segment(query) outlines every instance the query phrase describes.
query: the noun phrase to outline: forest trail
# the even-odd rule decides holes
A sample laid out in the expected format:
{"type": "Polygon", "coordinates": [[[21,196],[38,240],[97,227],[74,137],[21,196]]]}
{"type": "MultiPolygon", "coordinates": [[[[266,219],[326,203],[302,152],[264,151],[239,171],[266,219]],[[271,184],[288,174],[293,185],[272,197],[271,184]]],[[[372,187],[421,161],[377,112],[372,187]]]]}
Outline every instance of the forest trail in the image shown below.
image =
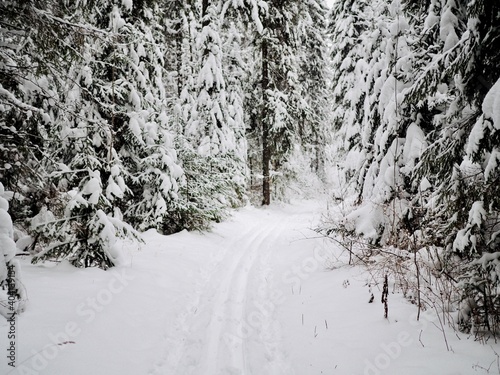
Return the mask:
{"type": "Polygon", "coordinates": [[[450,328],[445,335],[456,353],[446,351],[441,330],[432,311],[425,311],[417,323],[415,306],[407,302],[401,294],[390,293],[389,318],[384,320],[379,288],[371,274],[361,267],[347,267],[348,254],[332,242],[320,236],[312,230],[320,221],[327,205],[317,201],[303,201],[285,205],[276,205],[266,208],[247,207],[236,212],[230,220],[216,225],[210,234],[195,236],[188,234],[190,251],[207,256],[197,260],[198,269],[189,276],[190,288],[174,306],[172,320],[166,321],[162,347],[147,375],[324,375],[455,374],[468,374],[472,364],[480,358],[493,357],[493,353],[481,353],[481,348],[459,337],[450,328]],[[373,303],[368,303],[372,292],[375,296],[373,303]]]}
{"type": "Polygon", "coordinates": [[[158,362],[152,374],[219,374],[223,375],[252,374],[295,374],[282,345],[281,323],[276,319],[275,313],[282,291],[275,288],[272,282],[276,267],[272,262],[277,260],[276,254],[286,252],[287,247],[307,231],[312,217],[306,218],[311,211],[310,207],[305,206],[295,211],[262,211],[259,221],[233,224],[230,237],[221,242],[220,248],[212,254],[210,261],[201,267],[194,282],[196,286],[187,304],[179,314],[168,337],[169,343],[165,357],[158,362]]]}
{"type": "MultiPolygon", "coordinates": [[[[233,212],[232,216],[206,233],[186,232],[164,236],[151,229],[144,234],[145,244],[139,252],[134,244],[122,243],[123,258],[119,266],[111,270],[77,269],[64,262],[43,267],[31,264],[29,258],[22,259],[23,276],[30,297],[28,309],[16,320],[18,367],[14,371],[0,360],[0,374],[73,375],[318,375],[450,375],[478,373],[496,364],[496,353],[500,353],[500,344],[480,345],[446,326],[443,331],[433,311],[429,309],[416,321],[416,309],[399,293],[389,294],[389,319],[384,319],[379,289],[373,276],[363,268],[346,266],[349,254],[312,230],[319,222],[327,205],[317,201],[300,201],[265,208],[245,207],[233,212]],[[453,350],[448,351],[443,339],[444,334],[453,350]],[[373,303],[368,303],[372,292],[375,296],[373,303]]],[[[7,337],[7,324],[0,325],[0,336],[7,337]]]]}

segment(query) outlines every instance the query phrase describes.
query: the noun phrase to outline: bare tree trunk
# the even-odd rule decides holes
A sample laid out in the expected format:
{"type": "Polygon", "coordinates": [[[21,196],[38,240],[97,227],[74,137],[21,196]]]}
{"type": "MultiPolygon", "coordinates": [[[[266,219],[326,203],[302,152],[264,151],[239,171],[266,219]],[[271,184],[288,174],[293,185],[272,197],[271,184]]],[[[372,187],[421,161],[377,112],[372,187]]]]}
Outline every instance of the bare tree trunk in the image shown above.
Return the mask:
{"type": "MultiPolygon", "coordinates": [[[[202,0],[202,18],[205,17],[209,3],[209,0],[202,0]]],[[[207,19],[202,21],[202,26],[204,27],[208,25],[207,19]]]]}
{"type": "MultiPolygon", "coordinates": [[[[182,21],[178,20],[176,25],[175,32],[176,55],[177,89],[177,93],[180,98],[182,92],[183,86],[182,82],[185,77],[181,74],[182,70],[183,55],[182,46],[184,35],[184,33],[182,21]]],[[[180,18],[180,10],[177,17],[180,18]]]]}
{"type": "Polygon", "coordinates": [[[263,178],[263,198],[262,205],[269,205],[271,201],[270,192],[270,171],[271,151],[269,143],[269,118],[267,100],[268,102],[267,93],[269,85],[268,53],[268,49],[266,37],[264,36],[262,43],[262,82],[261,80],[263,105],[262,114],[262,156],[263,178]]]}

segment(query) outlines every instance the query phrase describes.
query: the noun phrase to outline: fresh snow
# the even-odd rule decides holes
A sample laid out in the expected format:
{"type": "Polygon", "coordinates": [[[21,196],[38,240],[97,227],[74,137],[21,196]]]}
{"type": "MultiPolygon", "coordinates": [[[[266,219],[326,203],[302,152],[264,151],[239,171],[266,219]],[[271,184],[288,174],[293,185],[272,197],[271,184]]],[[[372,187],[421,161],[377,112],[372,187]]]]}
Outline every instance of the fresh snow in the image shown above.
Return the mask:
{"type": "MultiPolygon", "coordinates": [[[[389,319],[384,319],[379,288],[364,269],[345,265],[348,254],[328,240],[320,237],[310,229],[318,223],[326,204],[310,201],[261,208],[246,207],[236,212],[227,222],[216,224],[210,233],[189,233],[185,231],[165,237],[152,230],[144,233],[145,244],[139,252],[132,244],[121,243],[123,255],[120,265],[108,271],[96,269],[75,269],[65,262],[59,264],[31,265],[28,258],[22,259],[23,277],[29,299],[26,311],[16,318],[17,369],[13,371],[4,360],[0,361],[0,374],[95,375],[237,375],[385,374],[427,375],[478,374],[496,372],[500,347],[492,341],[485,346],[445,326],[444,332],[432,312],[427,311],[416,321],[416,308],[397,293],[389,294],[389,319]],[[372,292],[375,296],[374,303],[368,303],[372,292]],[[447,351],[445,337],[451,350],[447,351]]],[[[0,326],[0,335],[6,338],[8,325],[3,319],[0,326]]]]}
{"type": "Polygon", "coordinates": [[[483,102],[482,107],[483,112],[485,116],[493,121],[493,125],[496,129],[500,129],[500,78],[493,86],[487,94],[483,102]]]}

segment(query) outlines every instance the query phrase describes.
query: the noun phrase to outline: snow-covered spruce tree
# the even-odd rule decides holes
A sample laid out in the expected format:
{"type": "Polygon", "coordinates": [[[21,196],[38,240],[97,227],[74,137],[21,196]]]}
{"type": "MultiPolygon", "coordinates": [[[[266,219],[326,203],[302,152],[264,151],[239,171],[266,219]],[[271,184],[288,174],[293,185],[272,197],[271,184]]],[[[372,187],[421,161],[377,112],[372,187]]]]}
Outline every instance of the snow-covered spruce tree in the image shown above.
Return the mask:
{"type": "MultiPolygon", "coordinates": [[[[461,275],[462,285],[463,315],[459,317],[463,328],[473,328],[479,332],[484,329],[499,335],[500,331],[500,270],[497,264],[500,258],[498,233],[500,234],[500,125],[500,78],[496,82],[484,98],[481,108],[481,113],[469,134],[465,148],[466,154],[460,166],[470,165],[461,177],[466,182],[462,184],[469,201],[466,207],[467,219],[461,222],[452,232],[453,244],[448,244],[448,251],[452,254],[458,254],[463,260],[473,260],[464,267],[467,272],[461,275]],[[470,172],[474,173],[471,177],[470,172]]],[[[498,43],[495,48],[499,47],[498,43]]]]}
{"type": "Polygon", "coordinates": [[[210,175],[206,173],[206,164],[198,154],[196,145],[193,145],[187,137],[186,130],[192,118],[192,111],[197,105],[197,84],[201,61],[201,54],[196,45],[197,36],[201,28],[200,17],[202,4],[198,1],[190,2],[174,1],[166,4],[166,31],[165,42],[168,49],[176,52],[167,54],[166,64],[167,74],[166,84],[169,124],[175,134],[175,148],[180,151],[178,156],[184,172],[183,178],[179,183],[179,192],[178,199],[174,201],[164,222],[163,233],[173,233],[184,229],[193,230],[202,230],[208,228],[212,220],[217,220],[221,219],[223,209],[220,203],[213,207],[208,204],[208,200],[203,200],[202,196],[212,197],[214,190],[210,175]]]}
{"type": "Polygon", "coordinates": [[[298,83],[298,95],[295,103],[291,103],[297,123],[296,136],[299,145],[294,147],[293,154],[289,157],[281,168],[281,172],[286,178],[278,179],[275,184],[276,190],[282,190],[281,196],[287,196],[292,188],[302,192],[312,191],[316,194],[321,188],[321,181],[325,181],[326,176],[324,167],[326,155],[325,148],[331,143],[330,132],[327,126],[328,96],[329,98],[328,83],[329,78],[326,34],[327,28],[326,16],[327,9],[323,1],[310,0],[298,2],[298,20],[296,27],[296,53],[298,57],[297,79],[298,83]],[[281,181],[281,187],[276,186],[281,181]]]}
{"type": "Polygon", "coordinates": [[[328,91],[330,78],[327,34],[328,22],[328,11],[323,1],[313,0],[299,3],[304,13],[303,20],[300,26],[301,31],[300,40],[303,47],[301,52],[302,56],[301,69],[299,78],[302,83],[304,96],[306,104],[302,109],[302,118],[303,122],[298,134],[310,134],[307,138],[313,153],[312,158],[314,171],[321,177],[324,173],[325,153],[324,155],[326,145],[332,143],[326,124],[326,120],[330,95],[328,91]]]}
{"type": "Polygon", "coordinates": [[[245,161],[244,169],[239,173],[246,179],[247,190],[252,190],[254,177],[251,172],[255,169],[252,164],[253,156],[260,152],[256,149],[248,146],[247,130],[255,126],[256,115],[258,111],[255,99],[258,95],[253,84],[255,84],[251,77],[254,72],[255,61],[252,57],[252,50],[251,45],[255,37],[262,29],[259,9],[266,4],[253,0],[223,1],[222,14],[222,28],[221,35],[223,46],[223,68],[226,85],[227,100],[235,134],[238,144],[237,149],[240,154],[238,158],[245,161]]]}
{"type": "Polygon", "coordinates": [[[115,263],[114,249],[117,237],[129,236],[138,238],[131,226],[125,223],[122,212],[126,214],[126,220],[141,229],[153,227],[161,229],[168,210],[168,201],[176,198],[177,180],[183,173],[176,163],[176,155],[172,147],[173,139],[166,127],[167,117],[163,107],[162,52],[159,44],[155,43],[155,8],[141,7],[127,3],[116,5],[111,2],[102,5],[103,9],[90,9],[90,16],[82,12],[82,17],[92,22],[92,26],[107,31],[107,39],[89,40],[82,44],[83,61],[74,62],[69,93],[65,98],[72,103],[78,116],[54,118],[58,124],[58,148],[53,147],[52,159],[60,161],[52,175],[61,191],[65,193],[64,216],[51,223],[36,221],[37,229],[47,240],[51,238],[52,244],[35,256],[34,261],[48,259],[69,259],[74,265],[109,267],[115,263]]]}
{"type": "Polygon", "coordinates": [[[369,95],[373,88],[373,77],[369,75],[369,62],[376,62],[380,52],[377,47],[381,40],[380,34],[385,31],[385,27],[381,27],[377,34],[373,27],[374,19],[368,2],[362,1],[335,1],[332,7],[329,17],[328,33],[331,38],[332,82],[332,99],[329,107],[332,113],[331,119],[333,132],[337,135],[332,145],[334,152],[339,159],[343,159],[342,167],[345,180],[354,182],[354,191],[361,195],[363,178],[368,165],[372,159],[369,148],[373,141],[370,124],[363,121],[367,116],[366,112],[370,112],[370,107],[367,108],[369,95]]]}
{"type": "MultiPolygon", "coordinates": [[[[498,29],[494,26],[498,21],[498,6],[489,2],[459,3],[447,0],[434,0],[425,4],[405,1],[400,8],[397,2],[379,4],[374,20],[382,20],[386,28],[371,27],[359,37],[365,41],[373,31],[382,37],[367,63],[366,99],[362,111],[360,139],[372,140],[364,144],[367,169],[355,178],[361,189],[361,206],[347,217],[348,227],[378,243],[392,243],[401,248],[407,246],[413,252],[425,245],[436,250],[435,264],[439,271],[453,282],[460,280],[462,306],[460,320],[464,327],[497,331],[499,319],[497,260],[498,207],[497,134],[495,103],[498,99],[496,83],[500,75],[495,67],[498,63],[498,29]],[[416,241],[411,245],[408,240],[416,241]]],[[[343,106],[352,111],[356,107],[343,101],[343,106]]]]}
{"type": "MultiPolygon", "coordinates": [[[[286,4],[271,4],[265,23],[268,35],[264,29],[267,58],[262,53],[262,60],[267,59],[267,78],[268,82],[267,89],[263,91],[262,116],[263,167],[264,183],[263,190],[265,203],[269,204],[271,197],[275,199],[285,198],[285,188],[297,178],[293,159],[298,159],[301,153],[300,122],[306,106],[303,100],[304,91],[300,81],[301,72],[299,24],[303,15],[299,11],[299,2],[290,2],[286,4]],[[268,181],[270,186],[272,180],[273,190],[269,185],[266,189],[266,175],[269,176],[268,181]],[[265,167],[269,164],[270,168],[265,167]]],[[[262,79],[265,83],[265,70],[262,69],[262,79]]]]}
{"type": "Polygon", "coordinates": [[[353,37],[344,39],[334,51],[334,62],[339,70],[334,79],[334,93],[337,104],[334,117],[344,144],[339,147],[347,152],[344,167],[347,179],[354,185],[360,207],[347,216],[345,229],[366,237],[372,242],[385,244],[390,241],[397,242],[401,228],[409,214],[409,188],[407,181],[419,152],[411,151],[421,146],[422,133],[407,126],[403,117],[404,109],[403,99],[405,90],[411,85],[413,53],[408,43],[416,33],[408,21],[399,1],[387,2],[383,0],[372,4],[358,3],[356,16],[364,20],[358,28],[354,26],[351,15],[340,5],[333,15],[341,18],[332,20],[341,38],[344,34],[353,37]],[[349,40],[353,48],[346,45],[349,40]]]}
{"type": "MultiPolygon", "coordinates": [[[[165,227],[178,196],[179,184],[182,180],[183,172],[177,161],[177,153],[174,148],[175,130],[170,128],[167,102],[168,94],[165,88],[165,57],[168,53],[163,44],[164,35],[161,26],[164,16],[158,2],[150,2],[149,5],[138,3],[123,12],[124,25],[117,30],[119,39],[112,47],[111,55],[107,57],[111,68],[112,83],[115,97],[111,98],[115,107],[111,119],[115,128],[115,138],[112,145],[118,153],[120,162],[126,169],[125,181],[130,190],[125,196],[122,205],[126,221],[141,230],[155,228],[163,232],[170,231],[165,227]]],[[[108,199],[112,198],[111,187],[108,193],[108,199]]],[[[124,198],[118,194],[117,198],[124,198]]]]}
{"type": "Polygon", "coordinates": [[[343,67],[352,66],[336,80],[346,86],[346,95],[342,98],[342,90],[335,93],[341,103],[335,110],[344,144],[343,148],[348,150],[344,166],[347,178],[355,188],[359,207],[347,217],[346,228],[379,244],[392,244],[405,248],[409,245],[409,239],[419,225],[423,209],[421,197],[422,180],[414,176],[415,168],[427,146],[427,134],[433,130],[432,117],[440,108],[445,106],[450,95],[445,86],[431,85],[420,96],[415,94],[415,88],[423,84],[422,75],[430,70],[434,47],[435,22],[423,10],[419,13],[398,1],[381,1],[370,6],[364,6],[363,14],[366,28],[356,40],[369,51],[366,56],[356,48],[348,50],[346,58],[336,57],[337,64],[343,67]],[[345,113],[347,122],[341,122],[345,113]]]}
{"type": "MultiPolygon", "coordinates": [[[[252,79],[248,86],[253,88],[253,96],[251,100],[253,108],[249,108],[250,113],[249,150],[262,150],[249,156],[253,176],[262,178],[262,186],[263,204],[269,204],[272,196],[283,199],[283,192],[281,188],[286,186],[297,177],[292,155],[298,160],[305,154],[299,132],[303,131],[305,145],[314,143],[312,128],[318,125],[310,114],[313,110],[311,103],[307,98],[314,95],[314,89],[312,84],[313,77],[308,81],[306,77],[308,72],[306,53],[309,53],[310,63],[322,69],[323,62],[318,62],[318,51],[314,51],[314,39],[318,34],[314,35],[309,28],[312,18],[311,13],[314,9],[316,19],[324,9],[320,4],[296,2],[278,2],[268,1],[259,11],[262,29],[258,30],[252,43],[253,53],[252,79]],[[256,172],[260,166],[262,173],[256,172]],[[307,40],[311,43],[301,44],[307,40]],[[272,183],[275,189],[270,189],[272,183]]],[[[318,94],[321,99],[322,93],[318,89],[318,94]]],[[[319,30],[320,35],[325,30],[319,30]]]]}
{"type": "Polygon", "coordinates": [[[462,314],[459,318],[462,328],[497,332],[500,327],[500,313],[498,271],[496,267],[498,242],[499,202],[497,156],[500,142],[497,112],[499,96],[497,83],[500,76],[497,68],[500,58],[498,53],[500,32],[497,26],[499,19],[499,5],[481,1],[468,4],[459,4],[449,1],[434,5],[441,10],[439,22],[440,52],[436,54],[428,73],[421,76],[421,82],[427,82],[414,90],[421,95],[437,86],[441,93],[450,93],[447,105],[434,115],[433,120],[436,130],[431,135],[432,144],[424,154],[419,167],[419,177],[427,179],[431,188],[427,193],[426,231],[430,240],[444,248],[443,271],[461,280],[462,314]]]}
{"type": "Polygon", "coordinates": [[[14,259],[17,249],[14,240],[14,232],[11,218],[8,212],[9,206],[7,198],[8,193],[4,188],[3,184],[0,181],[0,275],[0,314],[9,319],[13,314],[18,313],[23,311],[26,300],[25,290],[22,284],[21,269],[18,261],[14,259]]]}
{"type": "MultiPolygon", "coordinates": [[[[243,102],[244,112],[244,121],[246,125],[246,138],[248,143],[247,156],[247,161],[249,172],[249,187],[250,197],[257,202],[262,199],[263,180],[262,167],[261,117],[262,112],[261,107],[262,103],[261,76],[261,62],[258,42],[264,29],[261,20],[261,13],[265,11],[254,1],[245,3],[243,14],[244,36],[243,44],[245,47],[245,57],[247,77],[243,83],[243,89],[245,93],[243,102]]],[[[264,2],[259,4],[265,6],[264,2]]]]}
{"type": "Polygon", "coordinates": [[[181,197],[176,203],[171,223],[176,230],[184,228],[193,229],[203,229],[213,220],[218,221],[225,217],[227,207],[240,205],[244,200],[246,187],[245,168],[245,158],[246,145],[243,136],[240,111],[236,111],[230,100],[234,100],[227,88],[226,80],[238,80],[239,76],[228,76],[239,72],[224,69],[222,31],[222,1],[202,1],[197,28],[190,28],[190,42],[195,44],[195,49],[182,51],[191,54],[193,81],[188,80],[181,93],[180,102],[180,114],[178,118],[182,127],[182,132],[178,137],[179,158],[185,173],[185,180],[180,189],[181,197]]]}
{"type": "MultiPolygon", "coordinates": [[[[331,39],[330,53],[332,62],[332,78],[333,100],[331,106],[334,112],[333,122],[334,130],[340,130],[343,125],[343,119],[352,122],[350,112],[355,110],[359,98],[348,95],[353,89],[355,84],[361,84],[365,79],[356,68],[356,63],[367,64],[366,60],[370,58],[371,49],[366,51],[364,47],[373,47],[364,45],[362,38],[366,37],[367,32],[371,30],[373,21],[370,17],[368,2],[351,0],[343,1],[339,0],[334,2],[329,14],[328,34],[331,39]]],[[[359,92],[368,91],[368,87],[363,87],[359,92]]]]}
{"type": "Polygon", "coordinates": [[[263,30],[255,42],[256,48],[255,60],[259,62],[256,66],[260,70],[253,76],[257,79],[255,86],[260,88],[259,107],[259,112],[256,130],[251,135],[251,146],[263,151],[258,157],[259,162],[252,162],[252,164],[262,165],[262,193],[264,205],[269,205],[271,201],[271,180],[283,162],[281,158],[275,157],[278,153],[283,156],[292,149],[293,144],[292,137],[293,122],[287,103],[289,99],[287,95],[290,89],[286,78],[291,78],[293,86],[298,76],[293,75],[287,76],[285,60],[292,59],[292,40],[290,20],[286,18],[290,13],[285,14],[285,5],[294,7],[292,2],[285,4],[276,4],[272,2],[267,2],[267,8],[262,11],[262,20],[263,30]],[[277,161],[280,165],[274,165],[277,161]]]}
{"type": "Polygon", "coordinates": [[[19,225],[26,225],[25,220],[35,215],[39,210],[41,204],[45,204],[55,196],[54,187],[51,183],[44,161],[46,161],[45,144],[51,132],[50,121],[50,108],[55,107],[58,100],[61,83],[57,78],[63,75],[68,67],[68,63],[75,55],[74,50],[66,47],[67,40],[78,40],[79,36],[95,32],[72,22],[64,22],[53,15],[48,9],[58,9],[54,1],[46,2],[1,2],[0,7],[3,22],[0,33],[3,42],[0,48],[0,176],[6,189],[14,193],[10,203],[12,219],[19,225]]]}
{"type": "Polygon", "coordinates": [[[439,28],[434,11],[427,15],[428,8],[419,3],[381,0],[372,4],[357,1],[362,28],[355,29],[349,24],[351,16],[348,12],[334,11],[333,15],[339,14],[340,19],[333,23],[338,28],[340,48],[334,50],[334,60],[338,70],[334,80],[335,95],[337,104],[334,116],[343,144],[340,148],[347,152],[343,165],[347,180],[354,188],[357,206],[341,224],[341,229],[364,237],[374,245],[392,245],[410,252],[402,252],[405,257],[416,251],[414,234],[423,227],[421,217],[425,207],[422,191],[428,189],[428,181],[416,175],[415,168],[427,146],[427,136],[434,128],[431,117],[444,108],[450,97],[447,87],[431,83],[436,79],[429,75],[430,83],[416,96],[415,88],[423,85],[422,76],[428,73],[440,41],[439,28]],[[347,34],[359,35],[351,42],[351,47],[342,52],[343,44],[349,38],[341,38],[347,34]]]}
{"type": "MultiPolygon", "coordinates": [[[[54,175],[49,173],[60,167],[65,174],[66,170],[55,150],[63,151],[65,139],[61,135],[61,124],[67,126],[79,119],[79,110],[75,104],[78,100],[80,88],[75,83],[75,62],[82,59],[81,47],[85,38],[97,39],[105,37],[105,33],[83,22],[66,8],[55,2],[29,2],[21,4],[17,4],[6,12],[9,16],[9,30],[5,31],[8,39],[20,46],[13,55],[9,49],[11,44],[6,44],[2,50],[5,72],[10,74],[10,78],[2,81],[2,99],[6,116],[3,121],[2,129],[10,131],[11,139],[2,146],[12,164],[4,165],[7,174],[16,175],[14,190],[14,205],[18,202],[29,209],[20,210],[18,219],[27,219],[38,213],[46,212],[45,218],[55,218],[50,209],[58,215],[62,213],[67,195],[56,187],[54,175]],[[27,135],[23,141],[19,142],[23,135],[27,135]]],[[[63,231],[53,236],[70,248],[73,237],[64,235],[72,231],[63,231]]],[[[30,232],[39,240],[47,233],[42,228],[29,228],[30,232]]]]}
{"type": "Polygon", "coordinates": [[[164,26],[163,37],[163,42],[169,52],[164,56],[165,60],[164,66],[167,72],[165,83],[168,98],[167,101],[170,107],[170,111],[173,112],[173,107],[177,104],[186,81],[185,74],[191,66],[190,62],[186,60],[190,58],[188,38],[189,32],[189,22],[188,18],[190,6],[190,2],[179,0],[173,0],[165,3],[162,7],[164,11],[161,22],[164,26]],[[184,51],[187,47],[188,51],[184,51]]]}
{"type": "MultiPolygon", "coordinates": [[[[423,161],[409,166],[414,172],[409,174],[411,187],[413,212],[407,223],[411,226],[424,231],[421,239],[428,238],[427,244],[441,243],[441,234],[430,228],[422,221],[422,212],[426,211],[429,202],[436,203],[434,199],[430,198],[434,191],[435,167],[439,166],[447,157],[442,158],[433,156],[428,160],[429,151],[434,148],[436,144],[427,147],[449,121],[462,111],[451,103],[464,100],[456,83],[458,78],[453,71],[452,62],[456,60],[460,53],[458,46],[459,25],[463,25],[462,11],[454,6],[455,2],[439,1],[431,1],[426,7],[410,2],[405,3],[405,11],[414,16],[410,19],[416,33],[411,43],[413,52],[412,64],[414,77],[412,85],[406,90],[402,108],[404,126],[417,131],[419,135],[417,139],[418,148],[414,150],[419,158],[423,157],[423,161]]],[[[432,216],[428,216],[426,220],[430,223],[436,223],[443,219],[436,211],[432,216]]]]}
{"type": "Polygon", "coordinates": [[[246,136],[246,129],[244,109],[244,83],[248,78],[248,70],[244,52],[245,34],[245,27],[244,23],[247,18],[244,13],[242,4],[231,4],[227,2],[223,5],[222,15],[223,19],[221,27],[222,40],[223,46],[222,64],[226,87],[226,104],[228,107],[228,124],[234,133],[235,144],[234,149],[234,157],[237,162],[234,166],[235,175],[234,180],[240,191],[240,196],[237,201],[238,204],[246,198],[246,192],[241,191],[242,186],[248,191],[248,177],[247,156],[248,148],[246,136]]]}

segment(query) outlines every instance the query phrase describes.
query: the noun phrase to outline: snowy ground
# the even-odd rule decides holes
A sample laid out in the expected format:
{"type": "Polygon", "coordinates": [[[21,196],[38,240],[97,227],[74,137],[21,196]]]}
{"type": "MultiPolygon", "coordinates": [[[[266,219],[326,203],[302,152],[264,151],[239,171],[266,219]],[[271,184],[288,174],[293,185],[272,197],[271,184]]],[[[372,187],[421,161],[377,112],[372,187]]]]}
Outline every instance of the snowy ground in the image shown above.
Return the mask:
{"type": "Polygon", "coordinates": [[[373,287],[376,302],[369,304],[369,278],[360,268],[342,266],[339,249],[314,234],[310,229],[319,219],[322,206],[314,201],[266,208],[247,207],[238,211],[229,221],[216,225],[212,233],[204,234],[183,232],[172,236],[161,236],[151,230],[145,234],[146,244],[140,252],[125,244],[123,265],[107,272],[94,269],[77,270],[64,263],[54,266],[32,266],[27,259],[23,260],[23,276],[29,295],[28,309],[16,320],[16,370],[9,368],[6,360],[7,322],[0,321],[0,336],[3,344],[0,374],[96,375],[186,375],[347,374],[419,374],[448,375],[498,373],[499,344],[481,345],[448,329],[443,333],[434,317],[425,313],[420,322],[415,321],[416,308],[396,294],[389,295],[389,320],[384,319],[379,290],[373,287]],[[447,352],[444,336],[452,350],[447,352]]]}

